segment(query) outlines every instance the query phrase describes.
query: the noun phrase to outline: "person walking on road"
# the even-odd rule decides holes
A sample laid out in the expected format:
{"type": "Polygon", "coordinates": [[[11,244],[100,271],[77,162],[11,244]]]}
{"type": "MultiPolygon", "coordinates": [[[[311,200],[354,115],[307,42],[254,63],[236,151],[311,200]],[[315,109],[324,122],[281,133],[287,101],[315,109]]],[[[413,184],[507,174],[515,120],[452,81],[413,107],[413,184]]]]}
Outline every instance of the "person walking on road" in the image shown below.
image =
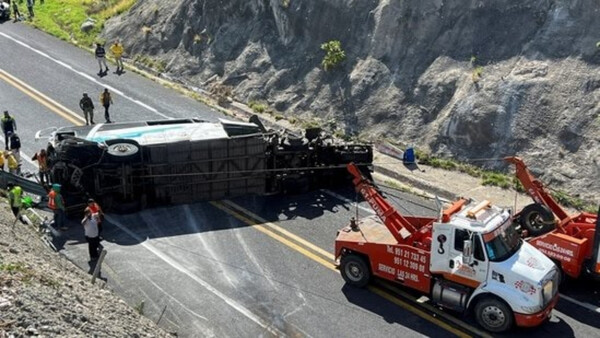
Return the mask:
{"type": "Polygon", "coordinates": [[[86,125],[92,124],[96,124],[93,120],[93,116],[94,105],[91,99],[88,95],[87,93],[83,93],[83,96],[79,103],[79,105],[83,112],[86,123],[86,125]]]}
{"type": "Polygon", "coordinates": [[[112,123],[110,117],[109,112],[109,108],[112,103],[113,103],[111,95],[109,91],[105,88],[103,92],[101,93],[100,97],[100,101],[105,110],[105,114],[104,116],[107,124],[108,123],[112,123]]]}
{"type": "Polygon", "coordinates": [[[93,198],[89,198],[87,202],[88,205],[86,209],[90,210],[92,214],[96,214],[98,215],[97,222],[98,228],[98,232],[99,236],[101,235],[102,231],[102,225],[104,217],[104,214],[101,208],[98,203],[97,204],[93,198]]]}
{"type": "Polygon", "coordinates": [[[100,70],[99,71],[98,75],[102,77],[104,75],[106,75],[109,70],[109,69],[106,62],[106,52],[104,46],[100,43],[96,43],[97,46],[95,50],[95,56],[98,62],[100,70]],[[105,67],[105,71],[101,70],[103,65],[105,67]]]}
{"type": "MultiPolygon", "coordinates": [[[[0,121],[2,132],[4,133],[5,137],[5,149],[9,151],[9,137],[8,132],[15,132],[17,129],[16,121],[11,115],[10,116],[8,111],[4,111],[4,116],[2,117],[0,121]]],[[[12,0],[15,1],[17,0],[12,0]]]]}
{"type": "Polygon", "coordinates": [[[22,188],[19,186],[11,182],[7,184],[9,203],[12,211],[15,218],[19,219],[21,209],[22,205],[22,188]]]}
{"type": "Polygon", "coordinates": [[[54,216],[54,226],[62,230],[68,230],[65,223],[65,203],[63,198],[60,192],[61,185],[56,183],[52,185],[51,190],[48,195],[48,207],[53,210],[54,216]]]}
{"type": "Polygon", "coordinates": [[[38,161],[39,171],[40,182],[42,186],[47,186],[45,185],[50,184],[49,174],[47,162],[48,157],[45,149],[41,149],[41,150],[34,154],[33,158],[32,156],[32,161],[38,161]]]}
{"type": "Polygon", "coordinates": [[[121,44],[120,39],[117,39],[110,48],[110,50],[114,56],[117,67],[117,74],[123,73],[124,67],[122,60],[122,55],[124,51],[123,45],[121,44]]]}
{"type": "Polygon", "coordinates": [[[88,243],[88,249],[91,262],[99,259],[99,249],[100,243],[98,227],[98,214],[92,213],[90,209],[86,208],[84,212],[84,217],[81,222],[84,228],[84,233],[86,240],[88,243]]]}
{"type": "Polygon", "coordinates": [[[20,164],[21,160],[20,155],[20,150],[21,146],[20,137],[15,133],[17,132],[8,132],[10,146],[9,144],[9,149],[12,153],[19,164],[20,164]]]}

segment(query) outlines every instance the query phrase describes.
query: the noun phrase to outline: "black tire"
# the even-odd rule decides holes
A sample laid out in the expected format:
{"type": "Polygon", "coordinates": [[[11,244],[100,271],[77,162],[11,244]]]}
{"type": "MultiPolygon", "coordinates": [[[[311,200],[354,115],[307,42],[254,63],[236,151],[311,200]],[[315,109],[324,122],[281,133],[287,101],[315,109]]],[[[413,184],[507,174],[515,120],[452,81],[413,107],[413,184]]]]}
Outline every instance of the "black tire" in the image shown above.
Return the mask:
{"type": "Polygon", "coordinates": [[[514,316],[513,312],[508,305],[502,301],[494,297],[487,297],[480,300],[475,306],[475,314],[478,324],[486,330],[490,332],[498,333],[506,331],[512,328],[514,324],[514,316]]]}
{"type": "Polygon", "coordinates": [[[530,236],[539,236],[552,231],[555,227],[555,221],[553,213],[545,206],[540,204],[535,203],[527,206],[520,212],[519,223],[524,229],[528,231],[530,236]]]}
{"type": "Polygon", "coordinates": [[[369,282],[371,278],[371,272],[367,263],[363,257],[353,254],[350,254],[342,256],[340,264],[340,271],[342,276],[346,283],[356,287],[362,288],[366,286],[369,282]]]}

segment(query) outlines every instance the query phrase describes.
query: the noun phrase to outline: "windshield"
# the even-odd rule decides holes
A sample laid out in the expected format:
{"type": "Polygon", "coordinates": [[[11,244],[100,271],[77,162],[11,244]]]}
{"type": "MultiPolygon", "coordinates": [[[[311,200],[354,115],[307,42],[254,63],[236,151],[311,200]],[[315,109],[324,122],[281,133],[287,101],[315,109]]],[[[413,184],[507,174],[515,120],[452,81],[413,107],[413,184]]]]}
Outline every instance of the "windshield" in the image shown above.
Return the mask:
{"type": "Polygon", "coordinates": [[[509,218],[505,223],[500,226],[494,231],[484,235],[485,248],[490,261],[499,262],[507,259],[510,257],[519,249],[522,242],[520,237],[515,228],[511,226],[511,221],[509,218]]]}

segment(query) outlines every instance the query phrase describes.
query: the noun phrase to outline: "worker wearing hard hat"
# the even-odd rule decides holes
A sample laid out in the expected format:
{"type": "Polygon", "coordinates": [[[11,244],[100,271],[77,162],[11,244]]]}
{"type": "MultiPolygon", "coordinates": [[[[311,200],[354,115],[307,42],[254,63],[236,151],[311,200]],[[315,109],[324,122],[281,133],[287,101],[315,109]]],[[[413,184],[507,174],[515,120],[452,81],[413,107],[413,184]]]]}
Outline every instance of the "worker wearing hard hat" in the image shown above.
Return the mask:
{"type": "Polygon", "coordinates": [[[48,207],[53,210],[54,216],[54,226],[62,230],[67,230],[65,222],[65,203],[63,198],[60,193],[61,185],[56,183],[52,185],[51,190],[48,195],[48,207]]]}

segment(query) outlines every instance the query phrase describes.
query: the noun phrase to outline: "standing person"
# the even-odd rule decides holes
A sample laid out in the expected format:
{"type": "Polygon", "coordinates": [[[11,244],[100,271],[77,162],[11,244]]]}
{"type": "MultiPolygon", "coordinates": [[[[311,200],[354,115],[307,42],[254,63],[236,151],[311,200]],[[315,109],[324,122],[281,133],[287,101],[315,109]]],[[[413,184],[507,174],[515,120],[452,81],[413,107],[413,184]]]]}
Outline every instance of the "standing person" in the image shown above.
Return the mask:
{"type": "Polygon", "coordinates": [[[7,185],[7,189],[9,190],[8,197],[10,206],[13,213],[16,218],[19,218],[19,216],[22,204],[22,188],[19,186],[11,182],[10,181],[7,185]]]}
{"type": "Polygon", "coordinates": [[[9,148],[12,153],[19,164],[19,166],[21,161],[20,156],[20,152],[21,144],[19,136],[14,132],[9,132],[9,141],[10,145],[9,148]]]}
{"type": "Polygon", "coordinates": [[[89,198],[87,202],[88,206],[87,209],[89,209],[92,213],[93,214],[97,214],[98,216],[97,220],[98,230],[99,235],[101,235],[102,231],[102,225],[104,217],[104,214],[101,208],[98,203],[97,204],[93,198],[89,198]]]}
{"type": "MultiPolygon", "coordinates": [[[[8,111],[4,111],[4,115],[1,119],[0,122],[1,128],[5,136],[5,150],[9,150],[9,137],[8,132],[15,132],[17,129],[16,121],[11,115],[10,116],[8,111]]],[[[17,0],[12,0],[15,1],[17,0]]]]}
{"type": "Polygon", "coordinates": [[[95,124],[93,120],[93,115],[94,105],[91,99],[88,95],[87,93],[83,93],[83,96],[79,103],[79,105],[83,112],[86,122],[86,126],[87,124],[88,126],[90,121],[92,123],[90,124],[95,124]],[[89,118],[89,122],[88,121],[88,116],[89,118]]]}
{"type": "Polygon", "coordinates": [[[89,208],[86,208],[84,212],[84,217],[81,222],[84,228],[84,234],[86,239],[88,243],[88,249],[91,262],[92,261],[97,260],[99,256],[99,246],[100,242],[99,237],[98,227],[97,225],[98,215],[91,212],[89,208]]]}
{"type": "Polygon", "coordinates": [[[50,182],[47,161],[47,154],[45,149],[41,149],[41,150],[34,154],[33,158],[32,156],[32,161],[38,161],[39,171],[40,182],[42,186],[45,186],[46,184],[50,184],[50,182]]]}
{"type": "MultiPolygon", "coordinates": [[[[27,0],[27,6],[29,14],[29,19],[32,20],[34,16],[34,12],[33,8],[34,4],[34,0],[27,0]]],[[[15,1],[17,0],[12,0],[15,1]]]]}
{"type": "Polygon", "coordinates": [[[65,203],[63,198],[60,192],[61,185],[56,183],[52,185],[51,190],[48,195],[48,207],[53,210],[54,216],[54,226],[62,230],[68,230],[65,223],[65,203]]]}
{"type": "Polygon", "coordinates": [[[106,56],[106,52],[104,46],[100,43],[96,43],[97,46],[95,50],[95,56],[98,62],[100,69],[99,73],[97,74],[100,76],[105,75],[109,70],[108,66],[107,65],[105,57],[106,56]],[[105,70],[103,73],[102,68],[103,64],[105,68],[105,70]]]}
{"type": "Polygon", "coordinates": [[[106,87],[102,93],[101,93],[100,97],[100,101],[103,106],[105,109],[105,113],[104,118],[105,116],[106,123],[111,123],[109,112],[109,108],[112,103],[113,103],[111,95],[107,88],[106,87]]]}
{"type": "Polygon", "coordinates": [[[123,45],[121,44],[120,39],[117,39],[110,48],[110,50],[114,56],[117,67],[117,74],[122,73],[124,68],[122,60],[122,55],[124,51],[123,45]]]}
{"type": "Polygon", "coordinates": [[[9,173],[16,175],[20,174],[19,173],[19,164],[15,157],[12,153],[11,151],[5,151],[4,154],[5,159],[6,159],[9,171],[9,173]]]}
{"type": "Polygon", "coordinates": [[[13,11],[14,17],[14,22],[21,20],[21,15],[18,7],[17,0],[12,0],[13,11]]]}

